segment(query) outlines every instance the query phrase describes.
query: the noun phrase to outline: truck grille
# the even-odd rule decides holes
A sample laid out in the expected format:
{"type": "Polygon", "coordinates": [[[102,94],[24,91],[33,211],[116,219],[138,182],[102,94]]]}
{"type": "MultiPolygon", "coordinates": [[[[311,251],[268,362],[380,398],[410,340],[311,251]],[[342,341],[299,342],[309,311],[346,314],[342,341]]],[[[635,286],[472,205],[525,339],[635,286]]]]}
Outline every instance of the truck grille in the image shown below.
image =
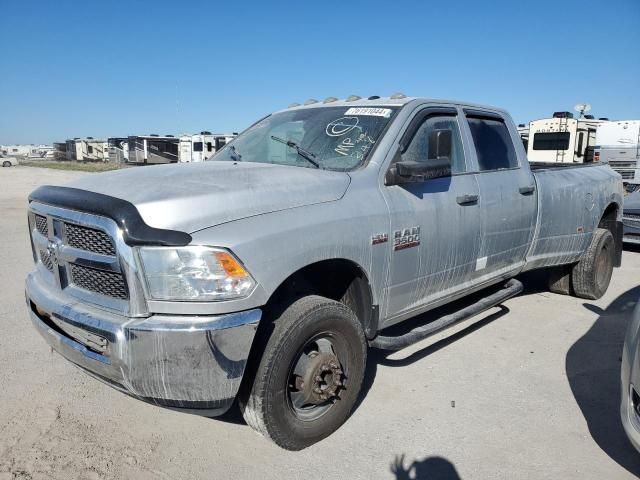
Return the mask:
{"type": "Polygon", "coordinates": [[[35,218],[36,228],[39,233],[46,237],[48,236],[48,225],[46,217],[41,215],[35,215],[35,218]]]}
{"type": "Polygon", "coordinates": [[[112,241],[108,234],[99,230],[70,223],[65,223],[65,227],[66,239],[69,246],[83,250],[104,255],[115,256],[116,252],[112,241]]]}
{"type": "Polygon", "coordinates": [[[126,300],[128,297],[128,293],[124,279],[121,273],[109,272],[97,269],[86,267],[71,263],[71,273],[72,283],[77,286],[86,290],[110,297],[126,300]]]}
{"type": "Polygon", "coordinates": [[[621,171],[617,170],[617,172],[621,175],[622,179],[633,180],[634,178],[634,171],[621,171]]]}
{"type": "Polygon", "coordinates": [[[53,271],[53,263],[49,254],[46,250],[41,250],[39,251],[40,255],[40,259],[43,264],[49,271],[53,271]]]}
{"type": "Polygon", "coordinates": [[[636,162],[632,161],[618,161],[613,160],[609,161],[609,163],[612,168],[636,168],[636,162]]]}
{"type": "Polygon", "coordinates": [[[640,214],[633,214],[625,213],[623,216],[623,223],[627,225],[636,227],[640,227],[640,214]]]}
{"type": "Polygon", "coordinates": [[[32,241],[37,258],[37,262],[45,275],[46,270],[52,274],[46,279],[62,290],[67,290],[73,295],[108,308],[126,312],[130,311],[129,284],[126,277],[122,259],[116,247],[117,227],[113,221],[104,217],[34,203],[29,214],[29,221],[31,228],[32,241]]]}

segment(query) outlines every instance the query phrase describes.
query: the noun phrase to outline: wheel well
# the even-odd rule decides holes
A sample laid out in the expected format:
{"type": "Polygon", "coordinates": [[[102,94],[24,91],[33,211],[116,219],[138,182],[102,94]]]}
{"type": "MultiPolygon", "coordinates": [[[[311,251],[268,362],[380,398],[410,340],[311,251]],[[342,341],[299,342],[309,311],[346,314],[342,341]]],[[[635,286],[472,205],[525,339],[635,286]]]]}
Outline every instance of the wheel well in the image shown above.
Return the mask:
{"type": "Polygon", "coordinates": [[[610,203],[605,210],[600,220],[598,227],[603,228],[609,229],[615,237],[616,223],[618,214],[619,206],[615,203],[610,203]]]}
{"type": "Polygon", "coordinates": [[[603,214],[598,225],[599,228],[604,228],[610,231],[614,238],[616,247],[615,250],[615,259],[614,266],[617,267],[621,266],[622,256],[622,235],[623,237],[622,225],[617,222],[618,215],[620,207],[617,203],[612,203],[608,205],[603,214]]]}
{"type": "Polygon", "coordinates": [[[376,334],[378,321],[377,306],[373,304],[373,298],[370,284],[364,270],[354,262],[344,259],[333,259],[318,262],[305,266],[288,277],[276,290],[271,296],[266,306],[271,307],[286,305],[296,298],[310,294],[320,295],[343,303],[352,309],[362,324],[367,338],[373,338],[376,334]]]}

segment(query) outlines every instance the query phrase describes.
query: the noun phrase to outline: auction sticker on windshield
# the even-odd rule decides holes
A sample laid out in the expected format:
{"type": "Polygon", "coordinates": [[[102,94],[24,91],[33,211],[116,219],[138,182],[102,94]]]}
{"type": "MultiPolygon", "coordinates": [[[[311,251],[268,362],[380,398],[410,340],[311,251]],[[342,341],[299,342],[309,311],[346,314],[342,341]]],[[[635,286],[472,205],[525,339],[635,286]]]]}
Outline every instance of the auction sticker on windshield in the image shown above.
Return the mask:
{"type": "Polygon", "coordinates": [[[345,115],[359,115],[378,116],[386,118],[389,118],[392,112],[392,110],[388,108],[368,107],[353,107],[348,109],[345,113],[345,115]]]}

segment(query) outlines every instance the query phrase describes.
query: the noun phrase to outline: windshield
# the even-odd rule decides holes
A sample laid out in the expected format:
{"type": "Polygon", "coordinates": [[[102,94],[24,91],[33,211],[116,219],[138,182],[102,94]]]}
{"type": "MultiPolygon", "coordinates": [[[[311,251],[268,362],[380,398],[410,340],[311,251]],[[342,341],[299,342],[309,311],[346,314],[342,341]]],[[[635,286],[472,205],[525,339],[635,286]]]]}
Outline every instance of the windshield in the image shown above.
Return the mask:
{"type": "Polygon", "coordinates": [[[210,159],[216,161],[243,161],[286,165],[344,171],[352,170],[364,162],[383,131],[399,107],[321,107],[288,111],[274,114],[260,121],[238,136],[230,145],[225,147],[210,159]]]}

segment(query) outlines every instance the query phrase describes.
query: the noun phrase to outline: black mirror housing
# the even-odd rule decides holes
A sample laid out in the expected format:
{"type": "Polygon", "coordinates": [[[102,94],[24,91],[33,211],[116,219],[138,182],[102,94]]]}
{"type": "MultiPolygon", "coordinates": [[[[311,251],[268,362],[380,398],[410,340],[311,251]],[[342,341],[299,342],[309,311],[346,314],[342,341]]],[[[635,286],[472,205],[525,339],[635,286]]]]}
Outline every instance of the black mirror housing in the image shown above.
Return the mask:
{"type": "Polygon", "coordinates": [[[387,179],[387,184],[391,185],[396,184],[419,182],[437,178],[446,177],[451,176],[451,164],[449,158],[445,158],[434,159],[427,162],[399,161],[389,171],[390,174],[387,179]]]}

